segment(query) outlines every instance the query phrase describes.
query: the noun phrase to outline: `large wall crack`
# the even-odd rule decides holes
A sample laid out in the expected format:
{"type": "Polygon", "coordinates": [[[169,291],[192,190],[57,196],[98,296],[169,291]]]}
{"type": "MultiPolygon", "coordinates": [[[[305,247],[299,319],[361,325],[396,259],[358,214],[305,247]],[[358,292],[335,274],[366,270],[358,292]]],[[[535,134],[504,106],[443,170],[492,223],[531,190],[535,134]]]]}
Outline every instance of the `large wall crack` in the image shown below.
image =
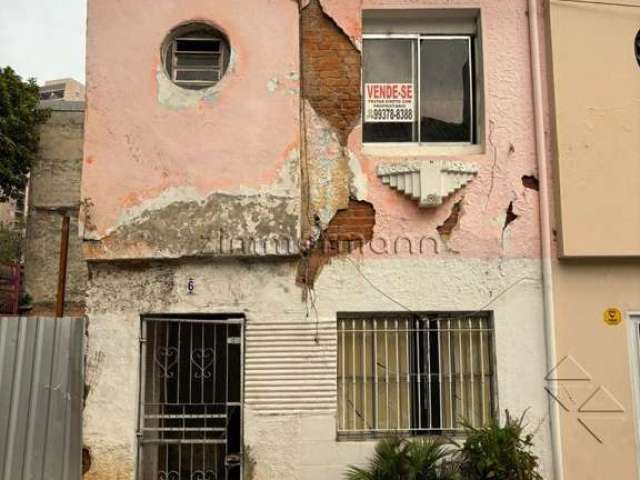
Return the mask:
{"type": "Polygon", "coordinates": [[[376,213],[372,204],[365,201],[358,201],[351,199],[347,208],[338,210],[326,229],[321,232],[319,238],[303,252],[298,266],[297,283],[306,289],[312,289],[319,274],[323,267],[330,262],[333,257],[349,254],[353,252],[360,251],[372,240],[376,213]]]}

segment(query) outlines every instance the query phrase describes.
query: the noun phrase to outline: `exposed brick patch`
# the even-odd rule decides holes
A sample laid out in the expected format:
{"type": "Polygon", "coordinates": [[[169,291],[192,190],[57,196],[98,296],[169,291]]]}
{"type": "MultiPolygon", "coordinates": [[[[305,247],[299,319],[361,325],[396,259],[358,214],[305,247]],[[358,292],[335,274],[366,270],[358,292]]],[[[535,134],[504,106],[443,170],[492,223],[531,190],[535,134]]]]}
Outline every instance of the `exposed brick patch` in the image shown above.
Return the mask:
{"type": "Polygon", "coordinates": [[[522,183],[525,188],[531,189],[537,191],[539,191],[539,182],[538,178],[533,175],[526,175],[522,176],[522,183]]]}
{"type": "Polygon", "coordinates": [[[364,201],[350,200],[348,208],[339,210],[312,249],[308,251],[299,264],[297,280],[298,284],[308,288],[312,288],[318,275],[323,267],[330,262],[331,257],[360,250],[373,238],[373,229],[375,225],[375,210],[372,204],[364,201]]]}
{"type": "Polygon", "coordinates": [[[456,227],[458,225],[461,213],[462,205],[462,199],[453,205],[451,212],[449,216],[442,225],[438,226],[437,230],[442,239],[446,241],[450,238],[452,232],[456,227]]]}
{"type": "Polygon", "coordinates": [[[341,145],[346,145],[349,134],[359,119],[361,106],[360,87],[360,70],[361,58],[359,52],[344,33],[332,19],[324,13],[318,0],[311,0],[308,6],[301,11],[302,60],[302,76],[303,96],[307,99],[318,114],[329,122],[336,131],[341,145]]]}
{"type": "MultiPolygon", "coordinates": [[[[373,228],[375,224],[375,211],[372,204],[362,201],[350,200],[347,209],[339,210],[333,218],[325,231],[325,243],[335,244],[337,246],[342,243],[348,243],[359,242],[362,244],[371,240],[373,236],[373,228]]],[[[328,248],[333,252],[333,246],[328,248]]],[[[358,247],[358,245],[350,245],[353,247],[358,247]]]]}

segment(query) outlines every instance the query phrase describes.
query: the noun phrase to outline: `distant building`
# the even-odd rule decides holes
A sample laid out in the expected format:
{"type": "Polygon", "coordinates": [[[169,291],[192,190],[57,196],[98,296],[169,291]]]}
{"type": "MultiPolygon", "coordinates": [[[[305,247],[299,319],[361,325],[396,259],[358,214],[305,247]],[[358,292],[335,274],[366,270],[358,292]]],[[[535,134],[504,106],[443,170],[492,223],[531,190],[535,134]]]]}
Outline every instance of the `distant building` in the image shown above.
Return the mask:
{"type": "Polygon", "coordinates": [[[26,234],[24,245],[24,288],[31,300],[31,315],[54,315],[58,280],[62,223],[65,216],[70,217],[70,228],[66,282],[65,313],[69,315],[83,314],[84,308],[84,294],[86,286],[87,267],[82,258],[80,240],[77,231],[77,221],[80,199],[80,179],[82,163],[84,112],[84,102],[60,100],[47,101],[52,116],[40,128],[40,147],[38,156],[32,165],[25,203],[27,207],[25,216],[26,234]]]}
{"type": "MultiPolygon", "coordinates": [[[[54,110],[69,111],[83,111],[84,107],[85,87],[82,83],[70,78],[61,79],[46,81],[44,86],[40,87],[41,108],[54,108],[54,110]]],[[[28,204],[27,200],[23,199],[18,201],[14,201],[0,202],[0,224],[5,225],[13,224],[16,220],[20,220],[26,216],[25,208],[28,204]]]]}
{"type": "Polygon", "coordinates": [[[85,87],[82,83],[70,78],[62,79],[46,81],[44,85],[40,89],[40,99],[43,101],[62,100],[69,101],[84,101],[85,93],[85,87]]]}

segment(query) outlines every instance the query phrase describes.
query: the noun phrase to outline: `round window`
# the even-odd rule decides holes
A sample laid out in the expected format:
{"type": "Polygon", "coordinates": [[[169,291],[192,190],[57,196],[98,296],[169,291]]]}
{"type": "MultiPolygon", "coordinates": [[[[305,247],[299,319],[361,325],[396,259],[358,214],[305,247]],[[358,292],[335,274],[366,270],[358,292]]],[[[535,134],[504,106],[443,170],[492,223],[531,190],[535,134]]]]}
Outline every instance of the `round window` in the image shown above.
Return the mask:
{"type": "Polygon", "coordinates": [[[204,89],[215,85],[223,76],[228,66],[230,54],[229,42],[224,34],[208,24],[199,22],[182,25],[171,32],[165,41],[162,51],[163,61],[166,72],[174,84],[187,89],[204,89]]]}

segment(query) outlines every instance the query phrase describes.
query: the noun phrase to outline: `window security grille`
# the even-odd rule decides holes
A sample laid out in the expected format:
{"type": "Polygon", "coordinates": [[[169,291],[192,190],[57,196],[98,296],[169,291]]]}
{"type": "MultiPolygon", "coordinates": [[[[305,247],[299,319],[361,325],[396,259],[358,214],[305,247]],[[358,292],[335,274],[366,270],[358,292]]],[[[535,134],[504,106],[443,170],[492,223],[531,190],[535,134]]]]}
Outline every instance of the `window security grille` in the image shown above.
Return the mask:
{"type": "Polygon", "coordinates": [[[224,50],[220,38],[190,36],[177,38],[173,42],[172,79],[176,84],[187,87],[202,88],[214,85],[220,80],[224,69],[224,50]]]}
{"type": "Polygon", "coordinates": [[[495,410],[495,393],[493,367],[493,329],[490,315],[486,313],[464,314],[418,314],[408,315],[362,314],[340,315],[338,319],[338,357],[337,376],[338,398],[338,433],[339,437],[382,435],[392,433],[401,433],[414,435],[454,433],[463,431],[462,422],[478,427],[493,418],[495,410]]]}
{"type": "Polygon", "coordinates": [[[241,480],[241,447],[242,319],[214,320],[144,318],[142,326],[140,377],[139,460],[139,480],[241,480]]]}

